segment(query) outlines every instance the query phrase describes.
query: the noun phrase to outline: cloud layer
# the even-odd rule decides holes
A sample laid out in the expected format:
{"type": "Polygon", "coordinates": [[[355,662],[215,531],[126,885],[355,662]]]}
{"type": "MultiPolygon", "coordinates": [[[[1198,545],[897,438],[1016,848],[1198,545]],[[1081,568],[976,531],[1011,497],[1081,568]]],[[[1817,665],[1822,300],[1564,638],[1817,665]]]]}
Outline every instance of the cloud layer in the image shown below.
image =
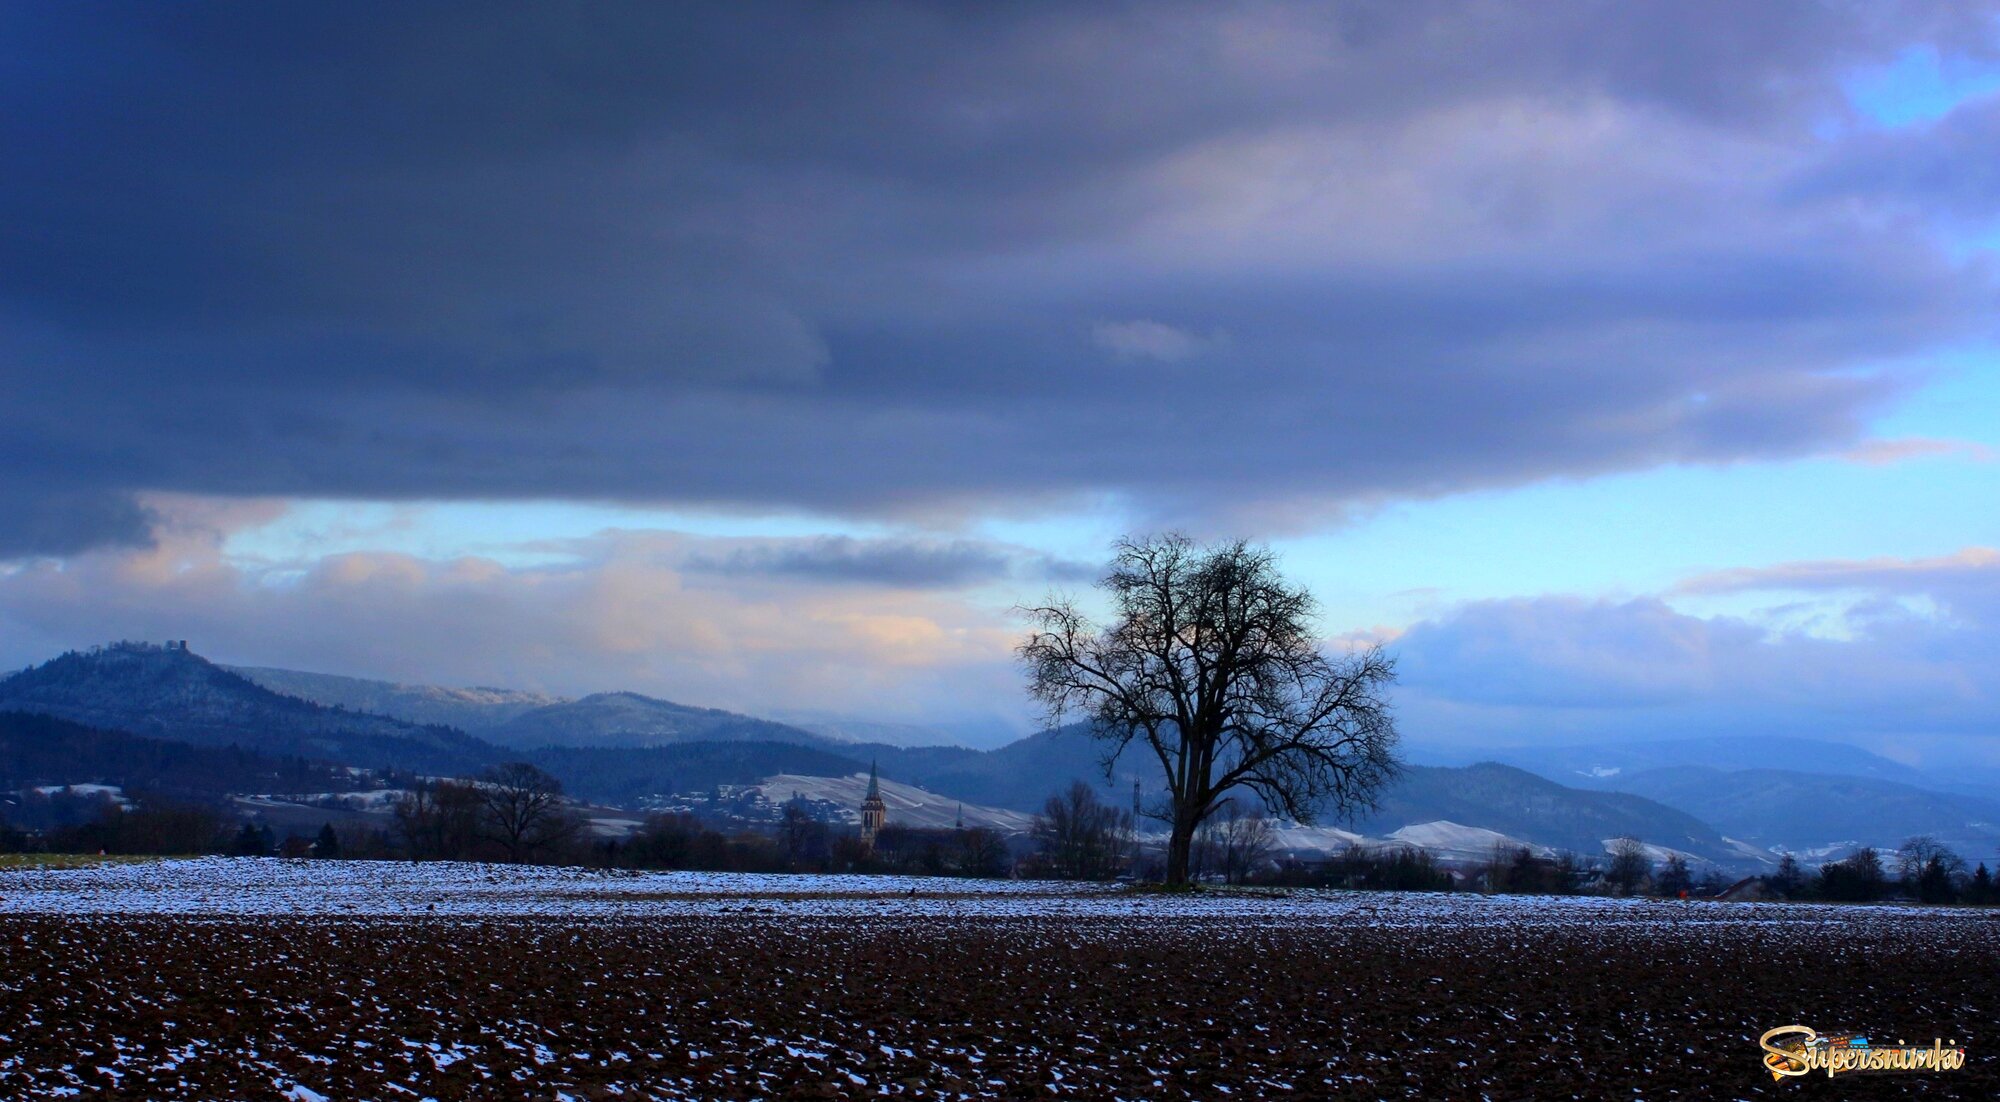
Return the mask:
{"type": "MultiPolygon", "coordinates": [[[[1008,545],[968,541],[732,539],[629,530],[535,544],[530,564],[470,556],[441,560],[388,552],[343,553],[297,563],[251,561],[225,553],[228,533],[282,517],[281,505],[161,499],[149,503],[163,526],[152,548],[99,551],[0,569],[0,667],[26,665],[66,648],[124,637],[186,638],[215,659],[414,681],[530,687],[570,693],[626,689],[756,713],[795,710],[889,721],[1027,729],[1036,715],[1010,651],[1025,628],[996,595],[1075,581],[1082,568],[1008,545]]],[[[1607,599],[1558,594],[1469,602],[1446,609],[1388,640],[1402,678],[1395,697],[1406,733],[1417,745],[1595,741],[1735,734],[1850,739],[1915,760],[1971,745],[2000,760],[2000,551],[1975,546],[1938,558],[1800,562],[1698,574],[1664,597],[1607,599]],[[1668,602],[1722,596],[1749,600],[1750,613],[1697,615],[1668,602]]]]}
{"type": "Polygon", "coordinates": [[[137,551],[98,551],[60,562],[42,559],[0,572],[0,664],[18,668],[62,650],[120,638],[188,638],[196,650],[219,661],[321,670],[402,681],[540,688],[572,694],[627,689],[762,714],[784,709],[832,711],[894,721],[992,721],[1024,728],[1029,708],[1009,653],[1017,626],[1004,610],[969,599],[962,590],[1040,561],[998,545],[925,545],[896,540],[835,545],[835,577],[815,572],[829,548],[822,540],[713,540],[660,533],[615,532],[538,548],[550,562],[512,567],[482,556],[435,560],[393,552],[346,552],[300,564],[247,562],[224,554],[226,534],[246,510],[207,511],[197,503],[173,502],[155,547],[137,551]],[[709,563],[733,563],[727,577],[715,577],[709,563]],[[943,588],[936,564],[946,567],[954,588],[943,588]]]}
{"type": "Polygon", "coordinates": [[[1941,342],[1986,334],[1992,275],[1941,242],[1939,223],[1991,216],[1990,101],[1893,136],[1850,125],[1841,79],[1926,42],[1953,56],[1993,49],[1993,19],[1968,7],[1757,4],[1485,5],[1396,4],[967,8],[946,5],[138,7],[14,6],[4,18],[0,328],[0,557],[145,542],[150,524],[133,495],[620,499],[911,517],[1105,492],[1171,517],[1318,515],[1348,503],[1675,462],[1714,462],[1842,448],[1914,378],[1896,364],[1941,342]]]}
{"type": "Polygon", "coordinates": [[[1990,736],[2000,728],[2000,550],[1971,548],[1940,558],[1807,562],[1724,571],[1690,578],[1677,589],[1682,594],[1756,594],[1764,596],[1763,615],[1697,615],[1678,611],[1660,599],[1598,600],[1558,596],[1475,602],[1416,626],[1396,640],[1412,705],[1431,737],[1443,741],[1576,741],[1644,737],[1793,735],[1858,740],[1883,749],[1955,739],[1985,740],[1979,752],[1998,761],[1990,736]],[[1823,598],[1801,618],[1790,601],[1802,595],[1823,598]]]}

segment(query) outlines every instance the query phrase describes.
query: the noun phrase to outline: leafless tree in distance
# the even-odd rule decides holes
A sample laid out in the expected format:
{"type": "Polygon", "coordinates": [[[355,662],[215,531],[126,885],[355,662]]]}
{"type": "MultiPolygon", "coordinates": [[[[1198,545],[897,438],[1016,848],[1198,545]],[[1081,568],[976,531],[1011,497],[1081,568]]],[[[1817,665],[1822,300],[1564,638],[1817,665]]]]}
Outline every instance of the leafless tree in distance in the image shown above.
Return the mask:
{"type": "Polygon", "coordinates": [[[1607,881],[1614,886],[1620,894],[1629,895],[1651,874],[1652,864],[1647,849],[1638,838],[1627,836],[1612,840],[1609,851],[1611,859],[1607,873],[1607,881]]]}
{"type": "Polygon", "coordinates": [[[495,766],[482,775],[479,789],[484,805],[484,819],[489,838],[503,847],[509,862],[522,863],[538,851],[568,840],[580,832],[583,822],[564,802],[559,780],[528,762],[514,762],[495,766]]]}
{"type": "Polygon", "coordinates": [[[483,801],[479,790],[469,782],[423,780],[398,799],[394,808],[396,824],[410,855],[417,860],[460,860],[471,856],[479,838],[483,801]]]}
{"type": "Polygon", "coordinates": [[[1094,736],[1106,741],[1105,769],[1134,741],[1152,751],[1164,771],[1168,793],[1167,883],[1186,884],[1192,843],[1201,825],[1229,793],[1245,787],[1282,815],[1308,823],[1328,805],[1341,816],[1372,805],[1379,790],[1397,772],[1396,733],[1386,697],[1394,663],[1376,647],[1340,657],[1328,656],[1313,631],[1317,603],[1306,589],[1286,583],[1270,550],[1239,541],[1210,546],[1169,534],[1119,541],[1110,571],[1101,582],[1117,618],[1107,626],[1097,626],[1068,598],[1024,610],[1036,628],[1018,651],[1029,671],[1032,693],[1047,706],[1052,723],[1074,710],[1090,718],[1094,736]]]}
{"type": "Polygon", "coordinates": [[[1238,801],[1228,798],[1197,835],[1197,848],[1204,853],[1202,865],[1219,873],[1228,884],[1241,884],[1268,860],[1275,846],[1275,830],[1270,820],[1255,808],[1246,812],[1238,801]]]}
{"type": "Polygon", "coordinates": [[[1065,879],[1104,879],[1116,874],[1124,856],[1124,845],[1130,829],[1129,813],[1100,801],[1091,786],[1078,780],[1062,793],[1049,797],[1030,829],[1040,848],[1044,866],[1052,876],[1065,879]]]}

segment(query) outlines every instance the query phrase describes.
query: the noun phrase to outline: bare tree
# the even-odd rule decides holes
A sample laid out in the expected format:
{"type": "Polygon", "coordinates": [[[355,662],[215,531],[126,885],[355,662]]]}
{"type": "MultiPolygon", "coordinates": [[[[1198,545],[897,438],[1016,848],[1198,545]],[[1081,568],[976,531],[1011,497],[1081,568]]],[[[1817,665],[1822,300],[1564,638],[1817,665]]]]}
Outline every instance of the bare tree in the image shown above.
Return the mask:
{"type": "Polygon", "coordinates": [[[1264,804],[1295,820],[1310,822],[1326,804],[1342,815],[1373,805],[1378,790],[1397,771],[1395,730],[1384,694],[1393,677],[1393,663],[1377,648],[1334,659],[1324,652],[1312,630],[1317,607],[1310,593],[1283,580],[1272,552],[1239,541],[1210,547],[1173,534],[1119,542],[1110,571],[1100,584],[1110,597],[1118,619],[1100,629],[1067,598],[1025,611],[1037,628],[1018,650],[1031,676],[1031,690],[1057,722],[1070,709],[1089,715],[1094,736],[1106,741],[1105,772],[1135,740],[1156,755],[1168,788],[1167,883],[1187,883],[1191,845],[1200,826],[1228,794],[1240,787],[1255,791],[1264,804]]]}
{"type": "Polygon", "coordinates": [[[960,873],[967,876],[997,877],[1006,875],[1012,862],[1005,838],[995,830],[975,826],[956,832],[956,864],[960,873]]]}
{"type": "Polygon", "coordinates": [[[1903,889],[1926,903],[1955,902],[1960,882],[1965,879],[1966,867],[1962,858],[1933,835],[1919,835],[1906,840],[1897,853],[1898,870],[1903,889]]]}
{"type": "Polygon", "coordinates": [[[1223,805],[1198,834],[1198,847],[1204,854],[1203,867],[1212,867],[1230,884],[1241,884],[1268,859],[1275,844],[1275,831],[1270,821],[1257,809],[1245,814],[1238,801],[1224,800],[1223,805]]]}
{"type": "Polygon", "coordinates": [[[483,801],[480,791],[472,784],[456,781],[426,781],[419,783],[397,801],[393,811],[397,827],[411,856],[418,860],[459,860],[470,857],[479,838],[483,801]]]}
{"type": "Polygon", "coordinates": [[[1091,786],[1079,780],[1061,794],[1050,797],[1033,822],[1031,832],[1040,847],[1043,863],[1051,876],[1067,879],[1104,879],[1116,874],[1123,855],[1122,843],[1128,830],[1129,813],[1099,801],[1091,786]]]}
{"type": "Polygon", "coordinates": [[[1862,846],[1842,860],[1821,865],[1815,886],[1817,894],[1823,899],[1847,902],[1867,902],[1879,898],[1884,892],[1885,877],[1880,854],[1872,847],[1862,846]]]}
{"type": "Polygon", "coordinates": [[[778,830],[778,836],[783,846],[788,864],[794,869],[823,866],[831,859],[830,833],[826,824],[813,818],[801,800],[794,799],[784,805],[778,830]]]}
{"type": "Polygon", "coordinates": [[[528,762],[514,762],[495,766],[482,775],[479,787],[484,812],[483,819],[488,838],[502,846],[509,862],[519,863],[541,850],[569,839],[581,831],[582,820],[570,811],[563,799],[561,784],[556,778],[528,762]]]}
{"type": "Polygon", "coordinates": [[[1615,886],[1620,894],[1629,895],[1649,876],[1652,870],[1651,861],[1645,846],[1639,839],[1627,836],[1616,839],[1611,843],[1610,850],[1611,860],[1607,875],[1608,882],[1615,886]]]}

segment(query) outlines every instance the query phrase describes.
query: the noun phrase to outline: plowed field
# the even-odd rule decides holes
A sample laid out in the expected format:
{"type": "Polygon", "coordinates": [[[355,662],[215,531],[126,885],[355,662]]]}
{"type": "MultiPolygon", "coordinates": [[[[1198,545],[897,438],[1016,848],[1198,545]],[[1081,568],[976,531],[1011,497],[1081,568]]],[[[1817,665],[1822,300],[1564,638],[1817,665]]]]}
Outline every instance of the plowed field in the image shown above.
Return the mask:
{"type": "Polygon", "coordinates": [[[1187,901],[1051,886],[799,878],[616,877],[458,867],[327,864],[305,870],[249,860],[0,877],[0,1098],[280,1099],[1135,1098],[1821,1098],[2000,1098],[2000,921],[1971,912],[1354,894],[1187,901]],[[1964,1071],[1775,1082],[1758,1068],[1757,1034],[1791,1022],[1894,1040],[1954,1039],[1972,1052],[1964,1071]],[[290,911],[267,903],[314,885],[318,894],[290,911]]]}

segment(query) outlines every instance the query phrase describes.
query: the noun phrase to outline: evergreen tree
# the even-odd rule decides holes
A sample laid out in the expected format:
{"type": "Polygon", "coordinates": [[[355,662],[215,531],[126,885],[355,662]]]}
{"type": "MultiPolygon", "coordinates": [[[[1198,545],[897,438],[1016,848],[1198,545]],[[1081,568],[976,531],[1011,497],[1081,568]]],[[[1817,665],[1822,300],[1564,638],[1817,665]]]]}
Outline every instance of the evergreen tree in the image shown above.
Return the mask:
{"type": "Polygon", "coordinates": [[[1951,863],[1956,857],[1948,858],[1943,855],[1933,855],[1926,862],[1917,879],[1916,889],[1919,900],[1925,903],[1953,903],[1958,897],[1951,863]]]}
{"type": "Polygon", "coordinates": [[[1693,883],[1691,872],[1685,860],[1678,854],[1673,854],[1667,860],[1656,881],[1656,887],[1659,894],[1670,897],[1676,897],[1690,889],[1693,883]]]}
{"type": "Polygon", "coordinates": [[[268,830],[260,829],[255,823],[245,822],[235,837],[231,850],[233,856],[252,857],[268,856],[271,851],[271,836],[268,830]]]}
{"type": "Polygon", "coordinates": [[[323,826],[312,846],[312,857],[323,859],[334,859],[340,856],[340,842],[330,823],[323,826]]]}
{"type": "Polygon", "coordinates": [[[1793,855],[1786,853],[1781,858],[1776,872],[1768,878],[1768,885],[1788,900],[1801,897],[1807,881],[1799,863],[1793,855]]]}

